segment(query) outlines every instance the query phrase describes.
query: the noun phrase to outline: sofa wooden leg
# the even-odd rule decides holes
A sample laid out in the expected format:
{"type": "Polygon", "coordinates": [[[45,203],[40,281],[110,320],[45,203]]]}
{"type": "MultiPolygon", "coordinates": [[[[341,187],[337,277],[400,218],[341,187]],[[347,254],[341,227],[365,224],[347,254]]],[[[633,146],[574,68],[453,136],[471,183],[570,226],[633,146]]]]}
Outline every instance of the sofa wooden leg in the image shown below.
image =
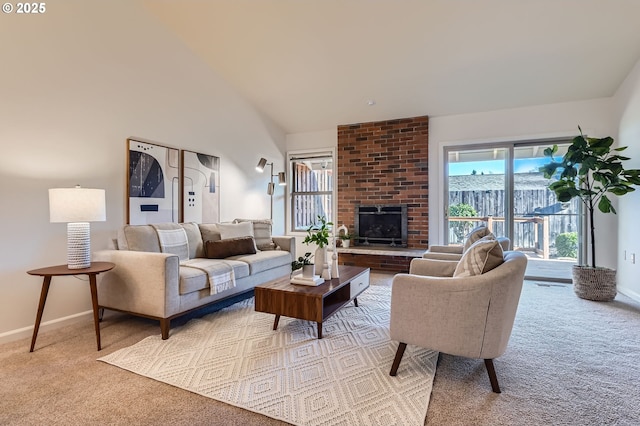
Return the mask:
{"type": "Polygon", "coordinates": [[[407,344],[405,343],[400,342],[397,350],[396,355],[391,368],[390,375],[391,376],[396,376],[398,367],[399,367],[402,358],[406,348],[407,344]]]}
{"type": "Polygon", "coordinates": [[[169,337],[170,323],[170,319],[164,318],[165,319],[160,319],[160,323],[162,338],[162,340],[167,340],[169,337]]]}
{"type": "Polygon", "coordinates": [[[497,393],[501,393],[501,391],[498,382],[497,377],[492,359],[485,359],[484,361],[488,373],[492,388],[493,392],[497,393]]]}

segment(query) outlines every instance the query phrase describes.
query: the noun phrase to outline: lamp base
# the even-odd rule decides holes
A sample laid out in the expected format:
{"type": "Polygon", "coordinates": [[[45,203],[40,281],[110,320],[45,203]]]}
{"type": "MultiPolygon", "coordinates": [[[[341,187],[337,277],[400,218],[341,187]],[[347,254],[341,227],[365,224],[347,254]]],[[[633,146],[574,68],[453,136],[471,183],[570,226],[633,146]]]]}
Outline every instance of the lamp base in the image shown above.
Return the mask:
{"type": "Polygon", "coordinates": [[[87,222],[74,222],[67,224],[67,252],[68,262],[67,267],[70,269],[80,269],[89,268],[91,265],[90,240],[90,224],[87,222]]]}

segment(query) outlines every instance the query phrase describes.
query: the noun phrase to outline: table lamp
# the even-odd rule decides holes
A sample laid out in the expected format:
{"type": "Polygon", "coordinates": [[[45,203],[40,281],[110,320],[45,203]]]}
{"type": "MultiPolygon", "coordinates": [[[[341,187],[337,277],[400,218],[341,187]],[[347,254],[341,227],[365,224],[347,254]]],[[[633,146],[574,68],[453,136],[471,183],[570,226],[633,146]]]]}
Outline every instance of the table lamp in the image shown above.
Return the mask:
{"type": "Polygon", "coordinates": [[[90,240],[90,221],[106,221],[105,190],[99,189],[82,188],[78,185],[74,188],[59,188],[49,189],[49,200],[50,222],[55,223],[67,222],[67,259],[69,269],[81,269],[90,267],[91,263],[90,240]]]}

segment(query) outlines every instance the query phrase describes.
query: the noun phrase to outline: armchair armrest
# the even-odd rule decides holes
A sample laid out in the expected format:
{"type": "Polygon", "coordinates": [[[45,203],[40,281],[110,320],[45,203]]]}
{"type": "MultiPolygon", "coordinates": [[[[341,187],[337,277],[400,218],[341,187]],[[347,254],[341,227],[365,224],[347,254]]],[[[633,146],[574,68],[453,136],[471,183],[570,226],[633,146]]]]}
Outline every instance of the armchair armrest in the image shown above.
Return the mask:
{"type": "Polygon", "coordinates": [[[432,252],[446,253],[459,254],[460,256],[463,252],[463,246],[459,245],[430,245],[428,251],[429,252],[434,253],[432,252]]]}
{"type": "Polygon", "coordinates": [[[120,250],[101,250],[93,253],[93,261],[108,261],[116,264],[115,268],[101,275],[101,279],[98,289],[100,306],[160,318],[166,318],[179,312],[179,260],[177,255],[160,253],[120,250]]]}
{"type": "Polygon", "coordinates": [[[462,254],[449,253],[441,252],[432,252],[428,251],[424,253],[422,257],[426,259],[443,260],[458,261],[462,258],[462,254]]]}
{"type": "Polygon", "coordinates": [[[442,260],[418,258],[415,258],[411,260],[409,273],[413,275],[437,277],[452,277],[458,263],[457,261],[449,260],[442,260]]]}

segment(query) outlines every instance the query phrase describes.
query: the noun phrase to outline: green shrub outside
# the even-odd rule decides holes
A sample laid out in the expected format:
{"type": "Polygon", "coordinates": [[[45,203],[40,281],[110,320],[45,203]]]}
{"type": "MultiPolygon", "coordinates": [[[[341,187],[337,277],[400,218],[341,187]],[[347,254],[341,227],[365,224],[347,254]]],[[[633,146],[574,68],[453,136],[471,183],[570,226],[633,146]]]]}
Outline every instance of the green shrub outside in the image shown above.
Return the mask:
{"type": "MultiPolygon", "coordinates": [[[[471,205],[464,203],[449,205],[449,217],[473,217],[477,216],[477,212],[471,205]]],[[[450,228],[456,236],[458,242],[462,242],[464,238],[473,228],[473,222],[461,221],[450,222],[450,228]]]]}
{"type": "Polygon", "coordinates": [[[578,242],[578,237],[576,232],[570,232],[566,233],[562,233],[557,236],[555,241],[557,252],[557,257],[577,258],[578,242]]]}

